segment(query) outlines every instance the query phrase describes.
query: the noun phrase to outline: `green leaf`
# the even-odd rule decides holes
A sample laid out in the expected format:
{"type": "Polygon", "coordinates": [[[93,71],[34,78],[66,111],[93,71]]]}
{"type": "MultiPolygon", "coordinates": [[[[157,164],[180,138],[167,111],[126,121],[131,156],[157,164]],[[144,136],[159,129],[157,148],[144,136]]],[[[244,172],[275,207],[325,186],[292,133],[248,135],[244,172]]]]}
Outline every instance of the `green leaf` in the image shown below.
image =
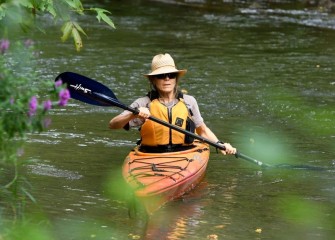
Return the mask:
{"type": "Polygon", "coordinates": [[[0,6],[0,20],[5,17],[5,13],[4,9],[0,6]]]}
{"type": "Polygon", "coordinates": [[[62,27],[63,37],[62,35],[61,39],[63,42],[67,40],[69,37],[74,27],[73,23],[70,21],[68,22],[66,22],[62,27]]]}
{"type": "Polygon", "coordinates": [[[100,23],[101,19],[102,20],[106,23],[113,28],[115,28],[115,26],[113,22],[106,14],[106,13],[110,13],[109,11],[104,9],[98,8],[92,8],[89,10],[95,11],[97,12],[97,16],[96,17],[100,23]]]}
{"type": "Polygon", "coordinates": [[[65,0],[66,3],[72,8],[78,11],[82,12],[84,9],[80,0],[65,0]]]}
{"type": "Polygon", "coordinates": [[[53,1],[48,1],[48,3],[46,9],[54,18],[58,15],[57,14],[53,4],[53,1]]]}
{"type": "Polygon", "coordinates": [[[5,3],[1,3],[3,4],[0,4],[0,20],[6,16],[6,11],[7,7],[5,3]]]}
{"type": "Polygon", "coordinates": [[[31,193],[27,191],[24,187],[21,187],[22,192],[34,203],[36,203],[36,200],[31,193]]]}
{"type": "Polygon", "coordinates": [[[74,22],[73,23],[74,27],[80,32],[86,36],[87,36],[83,29],[82,29],[78,23],[74,22]]]}
{"type": "Polygon", "coordinates": [[[23,6],[29,8],[33,8],[34,7],[32,3],[30,2],[32,1],[26,0],[20,0],[18,3],[23,6]]]}
{"type": "Polygon", "coordinates": [[[76,28],[72,28],[72,36],[74,40],[75,46],[77,51],[81,51],[80,50],[83,46],[81,37],[79,32],[76,28]]]}

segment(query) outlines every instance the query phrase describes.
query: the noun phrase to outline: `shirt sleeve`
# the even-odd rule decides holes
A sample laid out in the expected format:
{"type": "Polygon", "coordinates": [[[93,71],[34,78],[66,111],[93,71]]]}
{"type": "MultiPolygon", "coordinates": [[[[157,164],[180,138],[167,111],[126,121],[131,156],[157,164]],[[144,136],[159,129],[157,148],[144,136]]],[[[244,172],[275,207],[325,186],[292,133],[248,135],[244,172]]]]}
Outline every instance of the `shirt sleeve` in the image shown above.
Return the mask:
{"type": "MultiPolygon", "coordinates": [[[[132,108],[148,107],[149,103],[150,103],[150,99],[146,96],[146,97],[139,98],[133,102],[130,106],[132,108]]],[[[129,127],[134,128],[132,127],[137,127],[141,126],[144,122],[145,121],[139,118],[135,118],[129,122],[129,127]]],[[[126,110],[122,112],[121,115],[131,113],[130,111],[126,110]]]]}
{"type": "Polygon", "coordinates": [[[183,97],[185,102],[185,103],[192,113],[192,118],[195,124],[196,128],[200,126],[204,123],[204,121],[201,115],[196,99],[192,96],[186,94],[185,93],[183,97]]]}

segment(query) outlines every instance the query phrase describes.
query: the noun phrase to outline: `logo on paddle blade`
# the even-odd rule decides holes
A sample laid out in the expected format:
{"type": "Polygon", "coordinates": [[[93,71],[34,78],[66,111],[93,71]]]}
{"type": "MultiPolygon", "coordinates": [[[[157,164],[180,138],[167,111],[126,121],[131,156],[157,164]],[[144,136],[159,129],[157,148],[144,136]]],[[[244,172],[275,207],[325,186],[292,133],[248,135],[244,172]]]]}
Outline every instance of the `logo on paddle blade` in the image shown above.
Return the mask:
{"type": "Polygon", "coordinates": [[[87,88],[82,87],[81,84],[78,84],[74,85],[70,85],[70,87],[74,88],[76,90],[80,90],[84,92],[85,93],[90,93],[91,95],[91,90],[87,88]]]}

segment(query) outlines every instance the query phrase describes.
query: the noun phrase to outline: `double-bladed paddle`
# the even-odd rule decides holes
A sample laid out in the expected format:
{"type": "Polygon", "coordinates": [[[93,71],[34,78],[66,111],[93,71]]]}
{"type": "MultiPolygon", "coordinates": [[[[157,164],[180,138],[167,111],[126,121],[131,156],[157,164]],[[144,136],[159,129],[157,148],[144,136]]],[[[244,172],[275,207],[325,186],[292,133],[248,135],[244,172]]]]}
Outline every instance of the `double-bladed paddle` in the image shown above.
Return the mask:
{"type": "MultiPolygon", "coordinates": [[[[109,88],[102,84],[94,80],[76,73],[70,72],[64,72],[57,76],[56,81],[62,80],[62,82],[67,84],[67,88],[70,92],[71,98],[90,104],[94,105],[103,106],[115,106],[131,112],[134,114],[138,114],[139,110],[125,105],[118,100],[114,94],[109,88]]],[[[150,115],[149,119],[155,122],[160,124],[196,139],[222,150],[226,150],[223,145],[216,143],[196,134],[185,130],[177,126],[161,120],[150,115]]],[[[274,167],[307,169],[319,168],[317,167],[302,165],[294,166],[286,164],[281,164],[277,166],[273,166],[262,162],[250,157],[245,155],[238,151],[235,153],[236,158],[240,158],[263,167],[274,167]]]]}
{"type": "MultiPolygon", "coordinates": [[[[139,113],[138,109],[132,108],[121,103],[110,89],[104,85],[94,80],[76,73],[70,72],[65,72],[57,76],[56,80],[62,80],[62,82],[67,84],[67,87],[70,92],[71,98],[90,104],[94,105],[103,106],[115,106],[131,112],[134,114],[138,114],[139,113]]],[[[213,146],[219,149],[225,150],[225,147],[222,145],[211,141],[203,137],[193,133],[185,130],[177,126],[161,120],[150,115],[149,119],[160,124],[182,133],[191,137],[199,140],[213,146]]],[[[239,152],[234,155],[238,158],[241,158],[257,164],[261,166],[269,166],[257,160],[247,156],[239,152]]]]}

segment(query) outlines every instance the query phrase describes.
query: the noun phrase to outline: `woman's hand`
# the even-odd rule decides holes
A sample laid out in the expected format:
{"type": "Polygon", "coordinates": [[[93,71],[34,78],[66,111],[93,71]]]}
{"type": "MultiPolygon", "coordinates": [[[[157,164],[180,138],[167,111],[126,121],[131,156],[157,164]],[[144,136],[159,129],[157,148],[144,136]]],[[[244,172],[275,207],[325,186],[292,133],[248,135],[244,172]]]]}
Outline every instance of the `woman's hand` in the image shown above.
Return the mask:
{"type": "Polygon", "coordinates": [[[223,145],[225,148],[225,150],[221,150],[222,154],[226,155],[227,154],[236,154],[236,150],[237,152],[236,148],[232,147],[230,143],[223,143],[225,144],[220,144],[223,145]]]}
{"type": "Polygon", "coordinates": [[[138,112],[137,116],[145,120],[146,118],[147,120],[150,116],[151,115],[149,109],[145,107],[140,107],[139,109],[138,107],[139,113],[138,112]]]}

